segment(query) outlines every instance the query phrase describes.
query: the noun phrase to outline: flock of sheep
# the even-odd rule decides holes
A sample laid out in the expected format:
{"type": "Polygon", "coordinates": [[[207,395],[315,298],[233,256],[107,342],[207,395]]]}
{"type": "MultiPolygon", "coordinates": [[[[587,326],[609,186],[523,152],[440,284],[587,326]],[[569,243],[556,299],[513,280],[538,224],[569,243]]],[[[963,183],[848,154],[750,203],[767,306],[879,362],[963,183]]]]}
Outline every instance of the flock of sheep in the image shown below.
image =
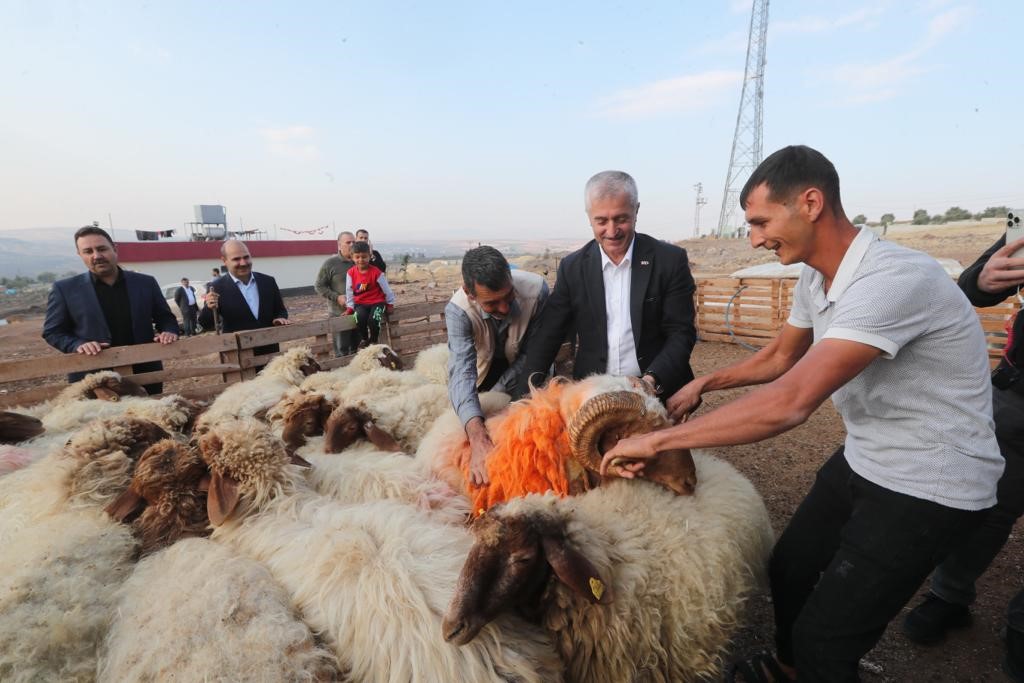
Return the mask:
{"type": "Polygon", "coordinates": [[[206,407],[174,395],[152,400],[112,371],[91,375],[44,404],[0,414],[0,676],[0,681],[32,680],[473,681],[689,681],[715,677],[746,598],[760,580],[773,537],[763,502],[751,484],[728,464],[705,453],[685,454],[685,481],[601,480],[590,466],[607,437],[665,424],[665,409],[628,379],[597,375],[579,382],[553,381],[510,406],[507,395],[480,396],[497,448],[489,464],[490,482],[479,488],[468,483],[469,444],[447,397],[446,347],[430,347],[406,370],[388,346],[374,345],[357,353],[349,365],[323,373],[307,347],[293,347],[272,360],[256,378],[231,386],[206,407]]]}

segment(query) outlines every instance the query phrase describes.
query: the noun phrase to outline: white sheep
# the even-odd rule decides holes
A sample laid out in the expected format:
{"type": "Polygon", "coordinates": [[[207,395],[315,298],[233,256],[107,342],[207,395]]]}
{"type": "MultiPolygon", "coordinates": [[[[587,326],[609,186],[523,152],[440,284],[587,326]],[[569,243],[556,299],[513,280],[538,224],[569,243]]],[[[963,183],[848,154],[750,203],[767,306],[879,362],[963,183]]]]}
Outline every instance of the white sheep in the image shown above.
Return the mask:
{"type": "Polygon", "coordinates": [[[380,395],[373,393],[361,397],[341,401],[341,405],[332,412],[324,427],[328,447],[333,453],[345,449],[365,430],[353,428],[350,422],[355,421],[363,425],[369,421],[396,442],[398,449],[408,453],[414,453],[422,440],[436,420],[450,408],[447,389],[440,385],[425,383],[396,395],[380,395]]]}
{"type": "Polygon", "coordinates": [[[310,490],[299,468],[290,465],[283,443],[253,420],[218,424],[198,442],[212,472],[208,503],[213,530],[211,538],[265,564],[291,595],[306,620],[334,648],[343,670],[358,681],[559,681],[561,668],[546,637],[516,620],[503,620],[499,626],[483,631],[473,646],[458,648],[439,640],[440,616],[472,539],[464,529],[432,520],[408,505],[392,501],[343,506],[310,490]]]}
{"type": "Polygon", "coordinates": [[[352,358],[347,365],[328,371],[315,373],[304,380],[300,385],[303,391],[325,393],[336,391],[361,374],[382,368],[388,371],[398,371],[402,369],[402,361],[389,346],[382,344],[372,344],[358,351],[352,358]]]}
{"type": "Polygon", "coordinates": [[[136,457],[149,445],[168,436],[167,432],[151,422],[134,418],[121,418],[116,420],[96,420],[79,430],[65,447],[55,451],[19,470],[0,478],[0,546],[4,545],[12,535],[39,519],[62,510],[86,507],[102,507],[127,487],[131,479],[132,457],[136,457]]]}
{"type": "Polygon", "coordinates": [[[295,453],[313,465],[306,472],[307,483],[317,492],[339,503],[354,504],[386,499],[406,503],[426,512],[435,520],[451,524],[464,524],[469,512],[469,501],[444,482],[432,477],[421,464],[407,455],[381,451],[369,443],[363,442],[354,445],[339,454],[325,454],[322,447],[323,437],[315,437],[295,453]]]}
{"type": "Polygon", "coordinates": [[[97,649],[114,614],[114,590],[129,573],[138,547],[128,528],[112,520],[103,510],[129,483],[136,453],[168,433],[151,423],[127,418],[116,422],[99,421],[82,430],[59,457],[47,458],[0,481],[0,520],[2,524],[0,563],[0,679],[20,681],[39,680],[92,680],[95,675],[97,649]],[[46,474],[55,478],[46,482],[46,474]]]}
{"type": "Polygon", "coordinates": [[[478,628],[510,606],[535,610],[564,660],[569,681],[690,681],[715,679],[720,674],[721,654],[737,624],[747,595],[762,579],[773,537],[764,503],[750,482],[727,463],[700,452],[693,453],[700,481],[693,496],[678,496],[646,480],[615,481],[574,497],[532,494],[495,507],[473,523],[477,541],[460,578],[459,587],[445,619],[445,638],[455,643],[471,642],[478,628]],[[558,580],[544,596],[518,587],[553,570],[558,580]]]}
{"type": "Polygon", "coordinates": [[[425,348],[418,353],[414,362],[413,371],[433,383],[447,386],[448,380],[448,371],[449,351],[447,343],[440,343],[425,348]]]}
{"type": "Polygon", "coordinates": [[[101,509],[56,513],[40,520],[4,541],[0,559],[0,681],[91,681],[95,678],[98,648],[114,615],[116,588],[130,572],[137,546],[128,528],[112,522],[101,509]]]}
{"type": "Polygon", "coordinates": [[[320,367],[308,346],[297,346],[289,349],[269,362],[255,378],[228,386],[196,421],[196,432],[202,432],[223,419],[245,417],[260,416],[277,404],[289,389],[299,385],[308,377],[317,373],[320,367]]]}
{"type": "MultiPolygon", "coordinates": [[[[469,448],[468,438],[461,420],[450,405],[434,422],[423,437],[415,453],[416,460],[435,476],[444,481],[456,491],[465,492],[466,488],[461,461],[451,456],[469,448]]],[[[509,395],[502,392],[483,392],[478,396],[485,419],[498,415],[510,404],[511,399],[509,395]]]]}
{"type": "Polygon", "coordinates": [[[147,393],[141,386],[113,371],[107,370],[94,372],[67,386],[50,400],[30,406],[15,409],[16,411],[41,418],[57,407],[83,400],[97,400],[115,402],[126,396],[146,397],[147,393]]]}
{"type": "Polygon", "coordinates": [[[106,637],[99,664],[98,682],[174,680],[189,681],[298,681],[339,680],[335,657],[316,643],[308,627],[296,615],[286,592],[272,577],[267,569],[258,563],[231,553],[227,548],[204,539],[184,539],[140,561],[128,579],[117,590],[117,617],[106,637]]]}

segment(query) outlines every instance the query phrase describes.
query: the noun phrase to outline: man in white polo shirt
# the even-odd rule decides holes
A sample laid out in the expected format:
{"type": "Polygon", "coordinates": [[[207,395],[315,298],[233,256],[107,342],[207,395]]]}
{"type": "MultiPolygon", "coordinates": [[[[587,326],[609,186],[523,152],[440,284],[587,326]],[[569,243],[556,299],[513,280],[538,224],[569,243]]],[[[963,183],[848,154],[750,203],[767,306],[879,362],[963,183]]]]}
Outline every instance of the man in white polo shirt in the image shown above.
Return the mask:
{"type": "Polygon", "coordinates": [[[762,681],[857,681],[858,660],[875,645],[887,626],[947,552],[977,527],[996,500],[996,484],[1004,467],[993,430],[985,339],[972,306],[932,257],[879,239],[870,230],[854,228],[843,212],[836,169],[821,153],[807,147],[793,145],[771,155],[755,171],[741,193],[753,246],[774,250],[782,264],[804,262],[789,319],[778,337],[767,347],[742,362],[693,380],[668,400],[668,409],[675,419],[695,408],[705,391],[758,384],[766,385],[709,413],[662,431],[620,441],[605,457],[603,467],[628,478],[642,475],[645,461],[668,449],[726,446],[759,441],[802,424],[830,395],[846,426],[846,442],[819,470],[816,481],[776,544],[771,561],[770,576],[776,624],[776,655],[760,654],[735,666],[733,680],[762,681]]]}

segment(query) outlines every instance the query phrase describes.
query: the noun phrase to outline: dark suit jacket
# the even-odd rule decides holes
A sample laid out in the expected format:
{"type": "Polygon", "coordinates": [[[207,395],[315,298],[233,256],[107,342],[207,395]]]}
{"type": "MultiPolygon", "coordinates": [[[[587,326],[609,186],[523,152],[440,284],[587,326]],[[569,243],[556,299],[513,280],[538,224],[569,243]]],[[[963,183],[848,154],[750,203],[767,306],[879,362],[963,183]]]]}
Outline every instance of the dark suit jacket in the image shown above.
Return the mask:
{"type": "MultiPolygon", "coordinates": [[[[242,294],[230,275],[225,274],[211,282],[211,289],[218,294],[220,317],[224,332],[231,332],[269,327],[273,324],[273,319],[289,317],[278,286],[273,277],[261,273],[253,272],[259,295],[258,317],[254,317],[242,294]]],[[[213,310],[204,306],[199,316],[199,322],[205,329],[213,329],[213,310]]]]}
{"type": "MultiPolygon", "coordinates": [[[[80,345],[88,341],[111,342],[111,334],[97,297],[89,272],[55,282],[50,290],[42,337],[53,347],[65,353],[75,352],[80,345]]],[[[149,275],[122,270],[130,302],[133,339],[134,344],[151,343],[155,335],[154,330],[179,334],[176,317],[170,310],[155,278],[149,275]]],[[[162,368],[158,363],[148,364],[135,366],[138,372],[162,368]]],[[[86,373],[73,373],[68,379],[75,381],[86,373]]]]}
{"type": "MultiPolygon", "coordinates": [[[[185,314],[187,308],[189,307],[187,295],[184,287],[179,286],[176,291],[174,297],[176,303],[183,315],[185,314]]],[[[188,288],[192,291],[193,296],[196,303],[194,306],[198,306],[198,302],[199,300],[195,292],[195,288],[190,285],[188,288]]]]}
{"type": "MultiPolygon", "coordinates": [[[[685,250],[643,234],[636,233],[631,271],[630,313],[632,330],[639,367],[642,373],[653,372],[661,383],[663,400],[694,378],[688,360],[696,341],[694,298],[695,284],[689,268],[685,250]]],[[[528,350],[525,371],[521,376],[525,383],[534,372],[546,374],[560,346],[574,328],[579,338],[574,363],[574,379],[606,372],[608,351],[607,340],[607,318],[600,247],[593,239],[582,248],[563,259],[558,270],[556,285],[537,324],[537,328],[528,350]]]]}

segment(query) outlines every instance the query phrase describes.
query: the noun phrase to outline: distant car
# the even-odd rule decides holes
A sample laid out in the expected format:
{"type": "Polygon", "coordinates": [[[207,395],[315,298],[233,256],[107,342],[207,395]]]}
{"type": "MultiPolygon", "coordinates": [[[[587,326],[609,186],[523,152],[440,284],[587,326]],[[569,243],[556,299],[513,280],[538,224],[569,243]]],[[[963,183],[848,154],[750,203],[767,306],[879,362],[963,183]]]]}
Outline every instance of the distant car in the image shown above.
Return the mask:
{"type": "MultiPolygon", "coordinates": [[[[168,285],[162,285],[161,288],[169,307],[181,323],[181,314],[174,298],[177,289],[181,286],[180,282],[168,285]]],[[[194,279],[189,278],[190,285],[194,288],[198,306],[202,307],[202,303],[205,299],[206,288],[208,281],[201,279],[194,279]]]]}

